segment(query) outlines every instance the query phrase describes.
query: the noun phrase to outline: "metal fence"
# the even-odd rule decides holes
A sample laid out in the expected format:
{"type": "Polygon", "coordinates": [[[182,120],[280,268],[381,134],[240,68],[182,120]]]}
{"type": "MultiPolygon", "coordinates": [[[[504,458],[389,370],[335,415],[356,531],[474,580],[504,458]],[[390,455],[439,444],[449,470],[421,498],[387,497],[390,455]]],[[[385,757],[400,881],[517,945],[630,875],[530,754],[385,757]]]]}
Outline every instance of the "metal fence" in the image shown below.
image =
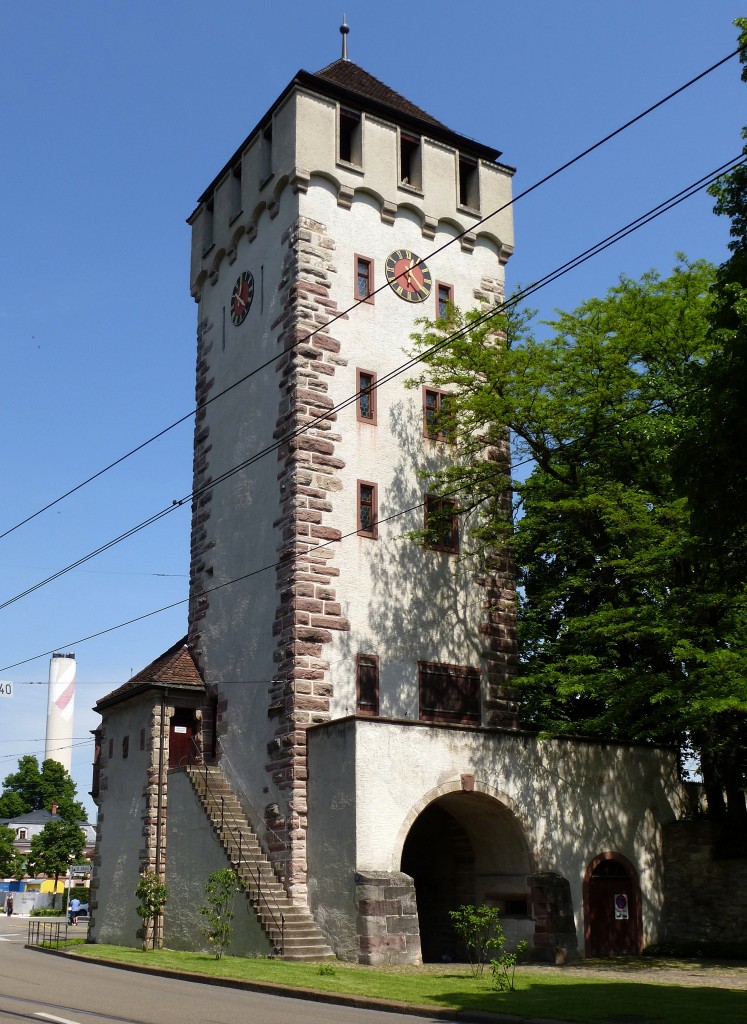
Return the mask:
{"type": "Polygon", "coordinates": [[[54,948],[59,948],[65,944],[68,938],[68,923],[66,919],[60,920],[52,920],[40,918],[35,918],[28,921],[27,946],[42,946],[54,948]]]}

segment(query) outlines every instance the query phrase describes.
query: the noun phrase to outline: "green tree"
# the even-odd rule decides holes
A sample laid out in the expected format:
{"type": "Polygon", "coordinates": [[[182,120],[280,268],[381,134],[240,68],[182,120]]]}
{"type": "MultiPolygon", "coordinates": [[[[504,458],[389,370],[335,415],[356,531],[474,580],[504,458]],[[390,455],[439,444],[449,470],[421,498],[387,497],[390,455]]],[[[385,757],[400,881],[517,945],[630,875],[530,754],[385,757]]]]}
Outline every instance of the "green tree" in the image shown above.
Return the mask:
{"type": "Polygon", "coordinates": [[[85,835],[79,826],[73,822],[63,821],[51,821],[37,834],[32,836],[28,861],[30,870],[36,873],[42,872],[54,877],[55,889],[53,900],[54,905],[58,880],[60,875],[65,875],[70,865],[81,858],[85,845],[85,835]]]}
{"type": "Polygon", "coordinates": [[[0,797],[0,817],[11,818],[36,809],[51,809],[53,803],[57,803],[59,815],[69,821],[86,821],[86,810],[77,799],[77,786],[63,766],[53,759],[44,760],[40,769],[37,757],[30,755],[25,755],[19,759],[17,771],[8,775],[5,779],[0,797]]]}
{"type": "Polygon", "coordinates": [[[710,363],[720,350],[710,324],[716,302],[714,269],[705,262],[681,263],[666,280],[651,271],[639,281],[624,278],[605,296],[558,315],[546,340],[532,337],[524,315],[499,315],[452,338],[454,327],[474,325],[478,314],[455,315],[451,324],[428,325],[415,343],[422,354],[441,341],[442,345],[427,356],[423,378],[453,393],[448,412],[454,423],[451,464],[430,482],[428,488],[457,494],[474,559],[487,561],[496,544],[511,542],[520,581],[520,679],[527,724],[556,733],[575,731],[611,738],[696,744],[710,794],[726,790],[732,823],[743,823],[747,707],[746,608],[743,585],[724,586],[720,562],[699,534],[675,466],[700,384],[694,369],[710,363]],[[527,477],[513,481],[515,517],[511,523],[506,453],[508,428],[515,468],[530,467],[527,477]],[[722,735],[730,757],[712,757],[714,738],[722,735]]]}
{"type": "Polygon", "coordinates": [[[15,834],[13,830],[4,826],[0,826],[0,876],[5,877],[17,877],[22,871],[23,866],[22,859],[18,854],[14,846],[15,838],[15,834]]]}
{"type": "Polygon", "coordinates": [[[238,890],[237,877],[233,869],[225,868],[210,875],[205,885],[207,904],[199,908],[199,913],[206,918],[206,925],[201,929],[208,942],[212,945],[216,959],[220,959],[230,939],[234,914],[233,908],[235,895],[238,890]]]}
{"type": "Polygon", "coordinates": [[[136,912],[143,920],[142,938],[144,950],[148,948],[149,937],[154,950],[160,944],[158,924],[164,907],[167,901],[167,886],[155,872],[146,872],[140,878],[134,893],[139,901],[136,912]]]}

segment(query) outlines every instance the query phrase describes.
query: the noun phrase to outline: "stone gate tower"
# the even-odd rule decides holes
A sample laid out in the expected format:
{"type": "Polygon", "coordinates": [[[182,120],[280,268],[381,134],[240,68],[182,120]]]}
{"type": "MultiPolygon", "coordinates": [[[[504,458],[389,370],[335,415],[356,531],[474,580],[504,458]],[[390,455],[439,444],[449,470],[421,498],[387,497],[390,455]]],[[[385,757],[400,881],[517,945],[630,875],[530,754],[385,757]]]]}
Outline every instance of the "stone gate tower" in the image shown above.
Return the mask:
{"type": "MultiPolygon", "coordinates": [[[[468,901],[501,907],[508,939],[526,938],[549,958],[574,954],[589,933],[602,935],[594,949],[634,950],[658,932],[661,912],[660,824],[677,816],[676,757],[669,751],[598,745],[581,740],[542,741],[518,729],[510,688],[515,656],[514,581],[507,562],[478,578],[461,558],[468,535],[456,505],[427,493],[427,474],[451,459],[447,394],[428,383],[405,387],[415,321],[502,300],[505,265],[512,251],[511,172],[497,151],[455,133],[342,55],[319,73],[299,72],[202,194],[192,215],[191,291],[198,305],[197,395],[188,636],[102,701],[94,788],[100,809],[91,935],[99,941],[129,941],[137,926],[131,895],[139,873],[155,870],[170,885],[163,935],[170,946],[195,946],[204,877],[227,861],[243,870],[248,843],[266,853],[264,886],[296,927],[295,956],[328,951],[366,963],[411,962],[457,955],[447,912],[468,901]],[[625,925],[609,924],[608,888],[631,902],[625,925]],[[239,848],[227,831],[243,819],[239,848]],[[221,788],[208,800],[209,773],[221,788]]],[[[244,948],[291,949],[258,909],[244,948]]],[[[254,905],[260,881],[246,875],[254,905]]]]}

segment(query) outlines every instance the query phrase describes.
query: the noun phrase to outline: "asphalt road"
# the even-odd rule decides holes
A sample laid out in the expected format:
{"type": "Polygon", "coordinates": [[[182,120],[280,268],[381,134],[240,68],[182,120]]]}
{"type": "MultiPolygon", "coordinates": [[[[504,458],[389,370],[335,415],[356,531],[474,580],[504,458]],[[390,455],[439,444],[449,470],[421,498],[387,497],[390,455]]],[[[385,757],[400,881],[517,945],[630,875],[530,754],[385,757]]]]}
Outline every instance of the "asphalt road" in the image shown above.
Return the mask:
{"type": "Polygon", "coordinates": [[[113,1024],[278,1024],[426,1024],[434,1018],[332,1005],[313,1001],[293,999],[123,971],[95,964],[82,963],[24,948],[28,923],[26,919],[1,917],[0,923],[0,1024],[113,1024]]]}

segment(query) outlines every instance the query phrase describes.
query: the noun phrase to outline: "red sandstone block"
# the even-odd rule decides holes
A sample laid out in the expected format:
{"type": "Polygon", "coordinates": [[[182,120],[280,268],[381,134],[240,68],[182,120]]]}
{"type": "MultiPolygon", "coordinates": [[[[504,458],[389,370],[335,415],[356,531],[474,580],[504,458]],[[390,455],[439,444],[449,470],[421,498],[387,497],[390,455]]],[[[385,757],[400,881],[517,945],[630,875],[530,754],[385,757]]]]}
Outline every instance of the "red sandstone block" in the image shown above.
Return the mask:
{"type": "Polygon", "coordinates": [[[320,616],[310,615],[310,623],[312,627],[316,627],[337,630],[348,630],[351,628],[350,623],[347,619],[341,617],[325,616],[320,616]]]}
{"type": "Polygon", "coordinates": [[[311,536],[318,539],[329,540],[335,541],[340,540],[342,534],[340,530],[329,527],[316,526],[312,526],[310,530],[311,536]]]}

